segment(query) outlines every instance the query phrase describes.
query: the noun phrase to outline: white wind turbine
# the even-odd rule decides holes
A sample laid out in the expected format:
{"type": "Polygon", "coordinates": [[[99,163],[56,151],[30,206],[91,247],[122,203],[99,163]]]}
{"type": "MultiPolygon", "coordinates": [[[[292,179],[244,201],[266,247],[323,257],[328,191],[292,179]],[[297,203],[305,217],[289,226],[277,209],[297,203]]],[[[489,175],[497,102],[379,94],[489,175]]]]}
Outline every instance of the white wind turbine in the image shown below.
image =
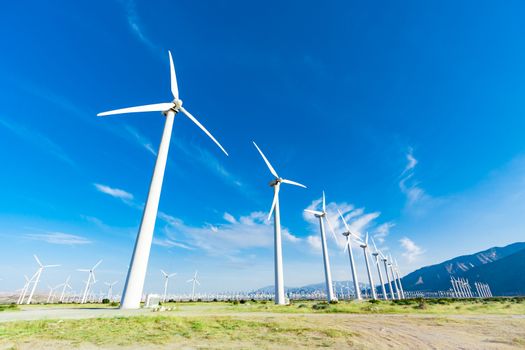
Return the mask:
{"type": "Polygon", "coordinates": [[[397,261],[397,259],[394,259],[395,266],[395,270],[397,278],[399,285],[401,296],[402,299],[405,299],[404,290],[402,284],[400,275],[399,271],[399,267],[397,261]]]}
{"type": "Polygon", "coordinates": [[[322,203],[322,211],[318,211],[306,209],[304,211],[315,215],[319,220],[320,227],[322,248],[324,265],[325,277],[325,281],[326,285],[328,302],[337,301],[337,299],[334,293],[333,289],[331,271],[326,239],[325,231],[324,227],[323,218],[325,219],[332,233],[334,238],[338,242],[337,237],[328,219],[326,210],[325,195],[323,190],[322,203]]]}
{"type": "Polygon", "coordinates": [[[384,300],[388,300],[388,297],[386,291],[385,285],[382,274],[381,269],[380,263],[379,252],[375,243],[374,239],[372,237],[372,241],[374,248],[374,252],[372,252],[372,254],[375,258],[375,262],[377,267],[379,277],[382,290],[383,298],[384,300]]]}
{"type": "Polygon", "coordinates": [[[107,299],[111,300],[112,296],[113,285],[114,287],[118,282],[119,281],[115,281],[113,282],[104,282],[105,285],[108,286],[107,299]]]}
{"type": "Polygon", "coordinates": [[[68,276],[66,280],[62,285],[63,286],[61,294],[59,300],[59,302],[63,302],[64,297],[66,289],[72,289],[71,285],[69,283],[71,276],[68,276]]]}
{"type": "Polygon", "coordinates": [[[50,291],[48,297],[47,302],[49,305],[49,303],[54,301],[54,291],[62,286],[62,284],[60,284],[53,287],[49,285],[48,286],[48,287],[50,291]]]}
{"type": "Polygon", "coordinates": [[[369,236],[367,231],[365,238],[365,241],[360,243],[360,247],[363,249],[364,257],[368,275],[370,287],[371,292],[373,300],[377,299],[376,291],[375,290],[375,286],[369,264],[368,253],[368,240],[369,236]]]}
{"type": "Polygon", "coordinates": [[[77,271],[85,272],[89,273],[87,282],[86,283],[83,295],[81,302],[82,304],[86,302],[88,297],[88,293],[92,284],[96,283],[96,279],[95,276],[94,271],[102,262],[102,260],[100,260],[90,269],[77,269],[77,271]]]}
{"type": "Polygon", "coordinates": [[[174,66],[171,53],[169,51],[171,92],[174,99],[172,102],[154,104],[120,109],[107,112],[99,113],[98,116],[103,116],[128,113],[145,112],[161,112],[166,118],[164,129],[158,152],[154,170],[150,185],[149,191],[142,218],[124,288],[121,306],[122,309],[134,309],[139,308],[142,295],[156,219],[169,147],[175,114],[181,112],[199,127],[202,131],[207,134],[223,152],[228,155],[226,151],[212,135],[195,117],[182,107],[182,100],[179,99],[179,93],[174,66]]]}
{"type": "Polygon", "coordinates": [[[279,193],[281,183],[284,183],[306,188],[306,186],[296,182],[279,177],[277,173],[255,142],[252,142],[260,154],[275,179],[271,181],[269,185],[274,188],[274,195],[271,209],[268,216],[268,220],[270,219],[273,212],[274,216],[274,257],[275,279],[275,304],[283,305],[286,304],[284,289],[284,283],[282,259],[282,244],[281,231],[280,216],[279,193]]]}
{"type": "Polygon", "coordinates": [[[362,300],[361,292],[357,276],[356,268],[352,250],[351,245],[352,245],[351,236],[353,236],[347,223],[343,215],[338,208],[338,212],[343,223],[346,229],[346,231],[342,234],[346,237],[346,241],[345,250],[348,250],[349,257],[352,274],[353,281],[355,293],[358,300],[362,300]]]}
{"type": "Polygon", "coordinates": [[[384,264],[385,273],[386,275],[389,287],[390,295],[391,299],[394,300],[395,298],[395,296],[393,292],[392,282],[391,281],[388,269],[388,260],[386,256],[381,253],[383,252],[379,251],[379,253],[384,264]]]}
{"type": "Polygon", "coordinates": [[[399,290],[397,279],[394,272],[393,261],[391,254],[389,254],[389,265],[392,276],[393,281],[394,285],[395,292],[397,296],[397,299],[400,300],[401,298],[401,296],[399,290]]]}
{"type": "Polygon", "coordinates": [[[17,304],[22,304],[24,300],[28,290],[30,283],[32,282],[36,275],[36,272],[31,278],[30,280],[27,276],[28,275],[24,275],[25,282],[24,286],[21,290],[20,296],[19,297],[17,301],[17,304]]]}
{"type": "Polygon", "coordinates": [[[27,304],[30,304],[32,300],[34,293],[36,289],[42,273],[45,268],[59,267],[61,265],[43,265],[40,261],[36,255],[34,255],[34,257],[37,262],[39,266],[39,267],[34,276],[34,282],[33,287],[27,301],[27,304]]]}
{"type": "Polygon", "coordinates": [[[169,278],[173,277],[177,275],[177,273],[175,273],[169,274],[162,270],[160,270],[164,278],[164,289],[163,302],[165,302],[166,301],[167,293],[169,278]]]}
{"type": "Polygon", "coordinates": [[[187,280],[187,283],[192,283],[192,301],[195,301],[195,286],[197,283],[200,287],[200,283],[197,278],[198,271],[195,271],[194,277],[191,279],[187,280]]]}

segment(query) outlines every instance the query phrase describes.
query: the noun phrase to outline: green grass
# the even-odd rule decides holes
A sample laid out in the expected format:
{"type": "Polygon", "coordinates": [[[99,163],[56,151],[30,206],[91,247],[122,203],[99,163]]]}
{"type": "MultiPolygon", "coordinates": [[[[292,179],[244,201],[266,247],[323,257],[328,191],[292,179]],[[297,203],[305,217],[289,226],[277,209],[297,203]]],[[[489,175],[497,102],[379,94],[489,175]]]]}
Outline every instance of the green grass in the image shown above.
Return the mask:
{"type": "Polygon", "coordinates": [[[525,314],[525,298],[502,298],[490,300],[470,299],[411,299],[396,301],[344,301],[334,304],[315,301],[296,301],[289,305],[279,307],[271,302],[258,302],[248,301],[244,303],[222,302],[196,303],[187,302],[175,303],[166,303],[165,306],[175,308],[176,312],[206,312],[221,313],[254,312],[289,313],[303,314],[308,313],[331,313],[376,314],[444,314],[448,315],[461,314],[498,314],[502,315],[525,314]]]}
{"type": "Polygon", "coordinates": [[[14,311],[19,310],[19,307],[17,305],[13,304],[0,304],[0,312],[5,311],[14,311]]]}
{"type": "Polygon", "coordinates": [[[247,342],[252,344],[274,342],[285,345],[317,346],[324,344],[332,345],[335,340],[347,341],[356,334],[339,329],[335,326],[318,325],[314,322],[298,318],[268,321],[264,319],[254,320],[235,319],[228,317],[211,317],[205,318],[158,316],[137,316],[135,317],[125,317],[56,321],[34,321],[12,322],[0,324],[0,337],[3,341],[18,342],[44,341],[49,340],[65,342],[73,345],[84,343],[99,345],[163,344],[175,341],[190,342],[194,340],[204,340],[208,342],[228,342],[232,341],[247,342]]]}

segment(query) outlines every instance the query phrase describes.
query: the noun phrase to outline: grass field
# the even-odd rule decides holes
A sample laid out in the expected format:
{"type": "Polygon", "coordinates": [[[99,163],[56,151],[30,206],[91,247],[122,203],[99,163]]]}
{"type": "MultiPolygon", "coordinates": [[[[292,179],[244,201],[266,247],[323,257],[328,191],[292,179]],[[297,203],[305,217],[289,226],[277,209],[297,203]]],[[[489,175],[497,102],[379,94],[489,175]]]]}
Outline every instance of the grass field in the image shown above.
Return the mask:
{"type": "MultiPolygon", "coordinates": [[[[91,349],[95,348],[122,349],[156,348],[160,349],[183,348],[200,348],[243,349],[247,348],[270,349],[326,347],[331,348],[456,348],[479,349],[525,348],[525,302],[522,298],[486,301],[468,300],[459,301],[439,300],[433,301],[411,300],[400,302],[343,302],[331,305],[317,302],[296,302],[288,306],[276,306],[269,302],[226,303],[222,302],[198,303],[169,303],[163,306],[174,310],[161,312],[149,312],[141,316],[94,318],[95,319],[21,321],[0,323],[0,349],[91,349]]],[[[54,306],[22,306],[18,313],[54,306]]]]}

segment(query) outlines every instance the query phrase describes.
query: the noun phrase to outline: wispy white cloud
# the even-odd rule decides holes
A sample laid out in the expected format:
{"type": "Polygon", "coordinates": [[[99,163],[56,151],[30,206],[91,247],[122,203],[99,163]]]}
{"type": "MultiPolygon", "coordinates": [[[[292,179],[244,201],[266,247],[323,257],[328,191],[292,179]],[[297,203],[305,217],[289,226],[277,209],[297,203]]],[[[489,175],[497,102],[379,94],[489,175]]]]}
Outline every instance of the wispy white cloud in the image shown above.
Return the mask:
{"type": "Polygon", "coordinates": [[[188,250],[193,250],[195,249],[183,243],[179,242],[166,238],[162,239],[156,238],[153,239],[153,244],[163,247],[170,248],[176,247],[188,250]]]}
{"type": "Polygon", "coordinates": [[[126,124],[125,128],[128,133],[145,149],[153,155],[157,157],[157,153],[152,144],[152,142],[145,137],[132,127],[126,124]]]}
{"type": "Polygon", "coordinates": [[[27,234],[26,237],[31,239],[43,241],[51,244],[68,245],[80,245],[92,243],[91,241],[84,237],[76,235],[59,232],[47,232],[49,233],[35,234],[27,234]]]}
{"type": "Polygon", "coordinates": [[[414,206],[417,203],[424,201],[429,198],[424,189],[420,185],[420,184],[414,177],[414,172],[415,168],[419,161],[414,157],[412,148],[410,148],[406,154],[407,165],[401,174],[401,178],[399,182],[400,191],[405,194],[407,198],[407,206],[410,207],[414,206]]]}
{"type": "Polygon", "coordinates": [[[391,222],[387,222],[380,225],[376,228],[374,233],[373,236],[374,239],[377,243],[382,244],[384,243],[386,238],[389,234],[391,229],[395,226],[395,223],[391,222]]]}
{"type": "Polygon", "coordinates": [[[134,198],[132,194],[123,190],[116,188],[109,187],[109,186],[97,183],[94,183],[95,188],[100,192],[121,200],[127,203],[130,203],[133,199],[134,198]]]}
{"type": "Polygon", "coordinates": [[[415,244],[416,243],[407,237],[403,237],[399,241],[404,250],[405,251],[401,254],[410,262],[414,262],[421,255],[425,252],[422,248],[415,244]]]}
{"type": "Polygon", "coordinates": [[[24,126],[4,119],[0,119],[0,126],[4,127],[20,138],[27,143],[32,144],[38,148],[38,149],[48,153],[54,156],[58,159],[70,165],[71,166],[76,167],[76,165],[73,161],[60,146],[53,141],[48,137],[35,130],[29,129],[24,126]]]}
{"type": "Polygon", "coordinates": [[[126,17],[129,27],[131,31],[135,36],[138,39],[149,48],[155,51],[159,50],[158,49],[157,45],[150,39],[143,28],[140,18],[138,14],[136,4],[134,0],[121,0],[125,10],[126,17]]]}

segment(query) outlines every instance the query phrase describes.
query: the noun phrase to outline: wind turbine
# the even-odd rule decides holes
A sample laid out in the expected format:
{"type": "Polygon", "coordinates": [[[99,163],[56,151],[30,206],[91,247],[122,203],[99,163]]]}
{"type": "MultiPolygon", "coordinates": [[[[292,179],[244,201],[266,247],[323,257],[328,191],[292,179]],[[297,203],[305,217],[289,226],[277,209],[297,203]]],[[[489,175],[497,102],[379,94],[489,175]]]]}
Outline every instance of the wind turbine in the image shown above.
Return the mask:
{"type": "Polygon", "coordinates": [[[164,289],[163,302],[167,301],[166,300],[168,286],[169,278],[173,277],[178,273],[167,274],[165,271],[161,270],[160,270],[164,277],[164,289]]]}
{"type": "Polygon", "coordinates": [[[116,281],[112,282],[105,282],[104,284],[108,286],[107,299],[111,300],[112,294],[112,292],[113,286],[117,284],[118,282],[119,281],[116,281]]]}
{"type": "Polygon", "coordinates": [[[33,280],[35,278],[36,274],[34,274],[31,278],[30,280],[27,276],[28,275],[24,275],[25,282],[24,286],[21,290],[20,296],[19,297],[17,301],[17,304],[22,304],[24,300],[28,290],[30,284],[33,280]]]}
{"type": "Polygon", "coordinates": [[[326,286],[328,302],[337,301],[336,297],[333,290],[332,279],[330,265],[329,257],[328,253],[324,227],[323,218],[325,219],[331,231],[336,242],[338,241],[334,231],[327,217],[325,198],[325,194],[323,190],[322,203],[322,211],[318,211],[306,209],[304,211],[312,214],[319,219],[321,238],[323,256],[326,286]]]}
{"type": "Polygon", "coordinates": [[[369,236],[367,231],[365,238],[365,241],[360,243],[360,246],[363,250],[366,267],[369,280],[370,288],[372,296],[372,299],[375,300],[377,299],[376,291],[375,290],[375,286],[369,264],[368,253],[368,240],[369,236]]]}
{"type": "Polygon", "coordinates": [[[375,243],[374,239],[372,237],[373,248],[374,246],[374,252],[371,254],[375,257],[375,261],[378,272],[379,277],[382,291],[383,297],[384,300],[388,300],[388,296],[387,295],[385,286],[381,270],[379,254],[379,252],[375,243]]]}
{"type": "Polygon", "coordinates": [[[346,229],[346,231],[342,233],[346,238],[346,242],[345,249],[348,250],[350,264],[352,275],[355,293],[358,300],[362,299],[361,295],[361,291],[359,286],[353,254],[351,246],[352,245],[351,238],[352,234],[348,225],[343,215],[339,209],[338,210],[339,215],[346,229]]]}
{"type": "Polygon", "coordinates": [[[397,299],[400,300],[401,298],[397,281],[397,279],[394,272],[393,263],[393,259],[390,253],[389,256],[389,262],[390,272],[391,272],[395,290],[396,296],[397,294],[397,299]]]}
{"type": "Polygon", "coordinates": [[[49,305],[49,303],[54,301],[54,291],[63,285],[61,284],[60,284],[53,287],[49,285],[48,286],[48,287],[50,291],[48,297],[47,302],[49,305]]]}
{"type": "Polygon", "coordinates": [[[391,281],[390,276],[388,270],[388,260],[386,256],[381,253],[383,252],[379,251],[379,253],[384,264],[385,273],[387,277],[391,299],[393,300],[395,299],[395,295],[394,295],[391,281]]]}
{"type": "Polygon", "coordinates": [[[187,284],[188,283],[192,282],[192,301],[196,301],[194,300],[195,294],[195,284],[201,285],[200,284],[200,283],[197,279],[197,277],[198,271],[195,271],[194,277],[191,279],[187,280],[187,284]]]}
{"type": "Polygon", "coordinates": [[[37,262],[39,266],[39,267],[34,276],[35,280],[33,286],[33,287],[27,301],[27,304],[30,304],[35,291],[39,281],[42,273],[45,268],[59,267],[61,265],[43,265],[40,261],[36,255],[34,255],[34,257],[37,262]]]}
{"type": "Polygon", "coordinates": [[[102,260],[100,260],[90,269],[77,269],[77,271],[85,272],[89,273],[87,282],[86,283],[83,295],[81,302],[82,304],[86,302],[87,301],[88,293],[92,283],[96,283],[96,281],[94,271],[97,267],[101,264],[102,260]]]}
{"type": "Polygon", "coordinates": [[[65,294],[66,288],[71,289],[72,289],[71,285],[69,283],[71,276],[68,276],[65,282],[62,284],[63,288],[59,299],[59,302],[63,302],[63,299],[65,294]]]}
{"type": "Polygon", "coordinates": [[[182,106],[182,100],[179,99],[179,93],[174,66],[171,53],[169,51],[170,69],[171,92],[174,98],[172,102],[147,105],[120,109],[107,112],[99,113],[98,116],[103,116],[128,113],[145,112],[161,112],[166,118],[163,134],[159,148],[147,199],[142,218],[124,288],[121,306],[122,309],[135,309],[139,308],[145,279],[151,246],[162,186],[175,114],[181,112],[193,122],[227,155],[229,154],[203,125],[191,114],[182,106]]]}
{"type": "Polygon", "coordinates": [[[282,305],[286,304],[284,289],[284,283],[282,259],[282,243],[280,217],[279,192],[281,183],[284,183],[301,187],[306,188],[306,186],[291,180],[284,179],[279,176],[266,157],[254,141],[253,143],[260,154],[275,179],[271,181],[269,185],[274,188],[274,196],[270,212],[268,216],[269,221],[274,212],[274,257],[275,279],[275,304],[282,305]]]}
{"type": "Polygon", "coordinates": [[[399,289],[401,294],[401,298],[404,299],[405,299],[404,290],[402,284],[400,275],[399,271],[399,267],[397,261],[397,259],[394,259],[395,266],[395,270],[397,278],[399,285],[399,289]]]}

